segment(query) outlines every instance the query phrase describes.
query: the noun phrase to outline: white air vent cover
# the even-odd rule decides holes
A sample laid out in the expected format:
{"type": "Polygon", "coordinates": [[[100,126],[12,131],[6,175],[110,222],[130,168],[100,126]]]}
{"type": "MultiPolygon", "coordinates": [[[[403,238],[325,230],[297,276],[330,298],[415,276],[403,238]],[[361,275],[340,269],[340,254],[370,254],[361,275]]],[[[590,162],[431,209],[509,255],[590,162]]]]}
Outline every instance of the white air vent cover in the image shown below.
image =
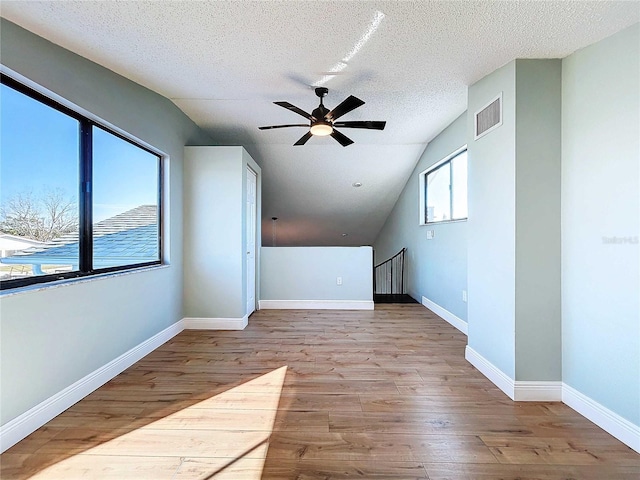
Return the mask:
{"type": "Polygon", "coordinates": [[[475,135],[474,139],[476,140],[502,125],[502,92],[497,97],[493,99],[485,106],[475,113],[475,135]]]}

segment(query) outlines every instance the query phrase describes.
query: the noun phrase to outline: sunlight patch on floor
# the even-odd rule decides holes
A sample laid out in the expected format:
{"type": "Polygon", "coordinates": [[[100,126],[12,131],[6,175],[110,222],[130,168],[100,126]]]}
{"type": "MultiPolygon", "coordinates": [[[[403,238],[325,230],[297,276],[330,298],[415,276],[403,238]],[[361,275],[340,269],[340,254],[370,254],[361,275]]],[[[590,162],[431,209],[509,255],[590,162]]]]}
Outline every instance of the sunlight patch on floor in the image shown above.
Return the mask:
{"type": "MultiPolygon", "coordinates": [[[[35,479],[69,478],[168,479],[184,480],[189,479],[227,479],[260,480],[267,453],[269,438],[273,428],[287,367],[283,366],[273,371],[134,430],[123,433],[114,438],[54,464],[31,477],[35,479]]],[[[48,455],[65,454],[65,442],[54,442],[43,447],[38,453],[48,455]]]]}

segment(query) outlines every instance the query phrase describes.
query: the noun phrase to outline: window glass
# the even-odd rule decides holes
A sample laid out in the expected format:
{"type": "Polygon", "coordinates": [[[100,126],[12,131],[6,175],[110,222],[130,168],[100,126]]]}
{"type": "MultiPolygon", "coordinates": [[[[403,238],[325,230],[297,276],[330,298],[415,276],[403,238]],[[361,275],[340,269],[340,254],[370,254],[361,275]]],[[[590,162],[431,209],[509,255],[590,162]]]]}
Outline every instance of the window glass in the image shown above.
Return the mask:
{"type": "Polygon", "coordinates": [[[0,94],[0,213],[0,281],[5,281],[37,275],[70,272],[79,268],[78,232],[79,153],[79,121],[24,94],[2,83],[0,94]]]}
{"type": "Polygon", "coordinates": [[[427,222],[433,222],[447,220],[451,219],[450,188],[450,169],[448,163],[427,174],[426,191],[426,210],[427,222]]]}
{"type": "Polygon", "coordinates": [[[0,289],[5,290],[36,284],[161,263],[161,195],[162,157],[136,142],[120,135],[69,107],[0,73],[0,289]]]}
{"type": "Polygon", "coordinates": [[[467,174],[467,153],[466,149],[444,159],[429,171],[421,172],[419,180],[421,194],[419,208],[421,225],[437,222],[466,219],[468,215],[467,174]]]}
{"type": "Polygon", "coordinates": [[[467,198],[467,153],[465,150],[451,160],[451,173],[452,177],[451,181],[452,195],[452,206],[453,210],[452,215],[452,219],[462,219],[468,217],[467,198]]]}
{"type": "Polygon", "coordinates": [[[93,133],[93,268],[97,269],[159,261],[159,157],[119,137],[99,128],[94,128],[93,133]]]}

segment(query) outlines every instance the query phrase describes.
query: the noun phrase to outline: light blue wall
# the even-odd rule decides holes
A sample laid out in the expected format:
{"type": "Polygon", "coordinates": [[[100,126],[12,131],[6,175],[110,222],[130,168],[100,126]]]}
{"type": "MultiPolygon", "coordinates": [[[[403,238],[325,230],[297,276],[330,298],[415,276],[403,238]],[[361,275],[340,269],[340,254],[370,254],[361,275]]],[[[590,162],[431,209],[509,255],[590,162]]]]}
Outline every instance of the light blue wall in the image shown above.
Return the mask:
{"type": "Polygon", "coordinates": [[[515,378],[515,203],[516,107],[515,76],[516,62],[512,61],[469,87],[467,128],[469,173],[468,194],[469,211],[468,230],[468,345],[511,378],[515,378]],[[474,114],[483,108],[501,92],[503,101],[502,125],[474,142],[474,114]]]}
{"type": "Polygon", "coordinates": [[[261,247],[261,300],[344,300],[373,301],[372,272],[372,247],[261,247]],[[342,277],[342,285],[337,285],[337,277],[342,277]]]}
{"type": "Polygon", "coordinates": [[[407,293],[420,302],[423,296],[465,321],[467,317],[466,303],[462,302],[462,291],[467,289],[467,222],[463,221],[421,226],[419,216],[419,174],[466,144],[466,113],[464,113],[439,134],[425,149],[385,224],[374,243],[375,261],[379,263],[394,255],[404,247],[407,247],[406,269],[407,293]],[[427,240],[427,230],[433,230],[435,234],[433,239],[427,240]]]}
{"type": "MultiPolygon", "coordinates": [[[[261,169],[241,146],[193,146],[185,148],[184,177],[184,207],[185,231],[190,233],[184,239],[185,276],[184,281],[185,316],[199,318],[242,318],[246,312],[246,231],[245,227],[246,209],[246,174],[248,165],[258,174],[258,189],[257,218],[260,218],[260,199],[261,169]]],[[[259,229],[256,238],[261,238],[259,229]]],[[[259,250],[256,254],[259,263],[259,250]]]]}
{"type": "Polygon", "coordinates": [[[640,97],[640,40],[639,29],[637,25],[573,54],[562,61],[562,286],[563,379],[565,383],[632,422],[640,426],[640,295],[639,266],[640,171],[640,97]],[[605,243],[615,237],[626,243],[605,243]]]}
{"type": "Polygon", "coordinates": [[[183,317],[182,282],[182,161],[184,145],[210,141],[185,115],[168,100],[108,70],[40,38],[3,19],[0,26],[1,60],[3,65],[20,74],[169,155],[165,179],[167,190],[165,217],[166,258],[170,260],[170,266],[144,272],[100,279],[2,297],[0,301],[0,376],[1,398],[0,422],[4,424],[169,326],[183,317]]]}
{"type": "Polygon", "coordinates": [[[561,381],[560,251],[560,143],[561,60],[515,60],[469,87],[469,111],[474,113],[468,118],[469,152],[469,328],[469,346],[511,378],[518,381],[561,381]],[[503,103],[502,126],[474,141],[474,114],[501,93],[503,103]]]}

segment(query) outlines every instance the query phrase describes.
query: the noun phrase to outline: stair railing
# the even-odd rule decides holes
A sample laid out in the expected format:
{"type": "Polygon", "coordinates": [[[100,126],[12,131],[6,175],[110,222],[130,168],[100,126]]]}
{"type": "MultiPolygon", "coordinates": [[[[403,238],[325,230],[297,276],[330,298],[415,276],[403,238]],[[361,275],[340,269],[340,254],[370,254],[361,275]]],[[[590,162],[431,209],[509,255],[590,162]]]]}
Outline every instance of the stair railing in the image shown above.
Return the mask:
{"type": "Polygon", "coordinates": [[[404,248],[399,252],[387,260],[379,264],[374,266],[374,294],[402,294],[406,293],[404,290],[404,259],[406,248],[404,248]]]}

